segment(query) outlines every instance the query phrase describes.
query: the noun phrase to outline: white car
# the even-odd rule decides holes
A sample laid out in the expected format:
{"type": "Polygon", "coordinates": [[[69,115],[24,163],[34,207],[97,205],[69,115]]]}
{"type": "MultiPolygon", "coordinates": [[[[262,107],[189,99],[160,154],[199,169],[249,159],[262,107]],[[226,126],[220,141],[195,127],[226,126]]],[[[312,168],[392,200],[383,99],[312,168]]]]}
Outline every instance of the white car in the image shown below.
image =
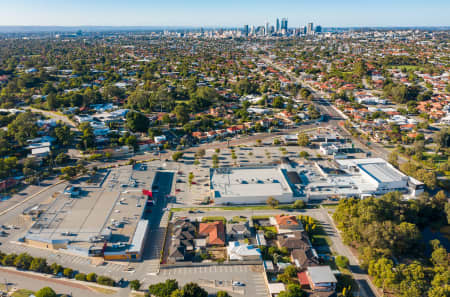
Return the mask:
{"type": "Polygon", "coordinates": [[[233,281],[232,285],[235,286],[245,286],[245,284],[238,281],[233,281]]]}

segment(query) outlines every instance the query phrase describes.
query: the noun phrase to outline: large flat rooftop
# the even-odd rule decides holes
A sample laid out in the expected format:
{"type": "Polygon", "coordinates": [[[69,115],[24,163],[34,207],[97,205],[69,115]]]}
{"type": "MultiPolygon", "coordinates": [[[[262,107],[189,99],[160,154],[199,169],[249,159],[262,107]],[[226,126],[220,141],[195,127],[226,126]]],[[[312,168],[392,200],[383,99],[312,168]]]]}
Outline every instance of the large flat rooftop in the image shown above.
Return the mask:
{"type": "MultiPolygon", "coordinates": [[[[141,193],[142,189],[133,174],[132,165],[111,169],[102,184],[91,187],[83,187],[80,195],[76,197],[70,197],[61,193],[49,204],[43,206],[44,212],[28,231],[27,238],[48,242],[57,241],[70,241],[72,245],[87,245],[93,237],[97,237],[104,233],[111,233],[110,243],[118,242],[130,244],[145,208],[145,199],[141,193]]],[[[148,170],[146,178],[153,180],[154,172],[148,170]]]]}
{"type": "Polygon", "coordinates": [[[235,196],[276,196],[286,194],[292,194],[292,191],[281,169],[277,166],[264,166],[260,167],[221,168],[211,170],[211,187],[220,197],[235,196]]]}

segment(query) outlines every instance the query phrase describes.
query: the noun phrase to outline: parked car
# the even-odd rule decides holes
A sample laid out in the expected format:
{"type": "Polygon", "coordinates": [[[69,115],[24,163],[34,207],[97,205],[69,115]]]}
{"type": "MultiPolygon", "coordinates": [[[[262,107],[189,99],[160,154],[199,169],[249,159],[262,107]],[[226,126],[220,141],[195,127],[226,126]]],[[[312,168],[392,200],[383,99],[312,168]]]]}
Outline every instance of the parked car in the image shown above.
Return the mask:
{"type": "Polygon", "coordinates": [[[241,282],[237,281],[233,281],[232,285],[235,286],[245,286],[245,284],[241,282]]]}

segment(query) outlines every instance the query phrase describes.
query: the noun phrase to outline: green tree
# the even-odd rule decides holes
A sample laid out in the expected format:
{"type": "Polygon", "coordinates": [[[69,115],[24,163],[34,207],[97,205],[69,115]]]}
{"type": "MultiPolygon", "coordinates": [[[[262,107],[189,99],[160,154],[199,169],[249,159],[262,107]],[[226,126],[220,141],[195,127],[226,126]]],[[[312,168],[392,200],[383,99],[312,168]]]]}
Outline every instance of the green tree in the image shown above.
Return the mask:
{"type": "Polygon", "coordinates": [[[147,116],[139,112],[133,111],[129,111],[126,115],[126,120],[127,126],[131,131],[136,132],[141,132],[143,133],[148,131],[149,126],[150,122],[147,116]]]}
{"type": "Polygon", "coordinates": [[[282,108],[284,105],[284,101],[282,97],[278,96],[279,97],[274,98],[272,105],[275,108],[282,108]]]}
{"type": "Polygon", "coordinates": [[[55,275],[59,275],[58,274],[63,272],[63,267],[60,265],[56,263],[52,263],[54,264],[51,264],[49,268],[50,268],[51,273],[55,275]]]}
{"type": "Polygon", "coordinates": [[[288,284],[286,290],[287,291],[280,292],[279,297],[305,297],[307,296],[306,292],[302,290],[300,286],[297,284],[288,284]]]}
{"type": "Polygon", "coordinates": [[[133,135],[130,135],[126,138],[125,143],[129,148],[133,149],[133,151],[137,152],[139,148],[138,141],[137,137],[133,135]]]}
{"type": "Polygon", "coordinates": [[[191,184],[192,184],[192,183],[194,179],[194,173],[192,172],[190,172],[188,176],[188,183],[191,184]]]}
{"type": "Polygon", "coordinates": [[[189,111],[188,107],[184,104],[180,104],[175,107],[174,112],[177,119],[177,122],[182,125],[186,124],[189,120],[189,111]]]}
{"type": "Polygon", "coordinates": [[[368,272],[374,279],[374,283],[379,287],[386,289],[391,288],[395,284],[396,280],[396,274],[393,270],[394,266],[392,261],[386,258],[382,258],[378,260],[370,262],[368,272]]]}
{"type": "Polygon", "coordinates": [[[68,278],[72,278],[74,271],[70,268],[64,268],[63,273],[64,276],[68,278]]]}
{"type": "Polygon", "coordinates": [[[342,268],[347,268],[349,264],[349,262],[348,258],[344,256],[339,255],[335,257],[335,261],[336,265],[342,268]]]}
{"type": "Polygon", "coordinates": [[[392,152],[389,154],[388,161],[389,163],[393,165],[393,166],[398,168],[399,167],[398,158],[398,153],[396,152],[392,152]]]}
{"type": "Polygon", "coordinates": [[[218,291],[216,296],[219,297],[232,297],[225,291],[218,291]]]}
{"type": "Polygon", "coordinates": [[[31,112],[27,111],[28,112],[20,113],[8,126],[8,132],[9,136],[13,137],[21,146],[25,145],[27,140],[33,138],[37,136],[38,128],[36,124],[36,118],[31,112]]]}
{"type": "Polygon", "coordinates": [[[66,125],[61,125],[63,126],[56,127],[54,131],[55,135],[56,138],[59,143],[64,146],[68,146],[72,144],[73,144],[75,137],[74,133],[70,130],[70,127],[66,125]]]}
{"type": "Polygon", "coordinates": [[[87,273],[86,279],[87,281],[92,282],[96,282],[97,278],[97,274],[93,272],[88,274],[87,273]]]}
{"type": "Polygon", "coordinates": [[[309,156],[308,152],[304,151],[302,151],[299,153],[299,157],[302,158],[307,158],[309,156]]]}
{"type": "Polygon", "coordinates": [[[183,152],[176,152],[172,154],[172,159],[176,162],[181,158],[183,157],[183,152]]]}
{"type": "Polygon", "coordinates": [[[39,272],[46,272],[47,268],[47,263],[45,258],[33,258],[33,260],[31,261],[29,269],[32,271],[39,272]]]}
{"type": "Polygon", "coordinates": [[[360,78],[367,74],[367,70],[364,61],[360,60],[354,64],[354,66],[353,73],[360,78]]]}
{"type": "Polygon", "coordinates": [[[268,205],[273,208],[277,207],[279,205],[279,201],[273,197],[271,195],[266,201],[267,205],[268,205]]]}
{"type": "Polygon", "coordinates": [[[296,209],[301,209],[305,208],[306,205],[304,201],[300,199],[298,200],[296,200],[293,205],[293,208],[296,209]]]}
{"type": "Polygon", "coordinates": [[[167,279],[165,282],[161,283],[154,284],[149,286],[149,293],[157,297],[171,297],[172,293],[177,290],[178,290],[178,283],[176,280],[172,279],[167,279]]]}
{"type": "Polygon", "coordinates": [[[32,257],[26,253],[21,253],[16,257],[14,261],[14,265],[19,269],[24,270],[28,270],[30,267],[33,257],[32,257]]]}
{"type": "Polygon", "coordinates": [[[107,286],[113,286],[115,285],[115,281],[111,278],[106,276],[97,276],[96,282],[99,284],[107,286]]]}
{"type": "Polygon", "coordinates": [[[82,134],[81,139],[81,148],[85,150],[95,147],[95,137],[93,129],[90,125],[88,122],[80,124],[79,129],[80,130],[82,134]]]}
{"type": "Polygon", "coordinates": [[[57,295],[53,289],[49,287],[44,287],[37,291],[35,295],[37,297],[56,297],[57,295]]]}
{"type": "Polygon", "coordinates": [[[86,275],[83,273],[78,273],[75,275],[75,279],[79,281],[86,281],[86,275]]]}
{"type": "Polygon", "coordinates": [[[299,133],[298,135],[298,139],[297,141],[299,146],[305,147],[309,145],[310,142],[309,137],[306,133],[299,133]]]}
{"type": "Polygon", "coordinates": [[[136,291],[139,290],[139,289],[141,285],[140,281],[136,279],[137,280],[134,280],[130,281],[130,287],[131,289],[136,291]]]}
{"type": "Polygon", "coordinates": [[[185,285],[182,290],[183,292],[183,297],[208,297],[208,293],[196,283],[190,282],[185,285]]]}
{"type": "Polygon", "coordinates": [[[17,257],[17,255],[15,254],[9,254],[5,256],[4,256],[2,260],[2,265],[5,266],[13,266],[16,264],[14,264],[17,257]]]}

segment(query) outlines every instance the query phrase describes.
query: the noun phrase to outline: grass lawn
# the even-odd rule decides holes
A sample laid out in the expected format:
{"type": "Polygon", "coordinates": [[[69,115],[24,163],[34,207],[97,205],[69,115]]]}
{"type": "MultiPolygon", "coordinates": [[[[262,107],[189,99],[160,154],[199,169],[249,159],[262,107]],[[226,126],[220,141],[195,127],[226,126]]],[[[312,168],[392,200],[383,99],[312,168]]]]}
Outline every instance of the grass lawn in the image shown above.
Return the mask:
{"type": "Polygon", "coordinates": [[[421,66],[411,65],[400,65],[398,66],[391,66],[390,68],[400,69],[405,68],[406,68],[407,71],[411,70],[416,71],[421,69],[422,68],[421,66]]]}
{"type": "Polygon", "coordinates": [[[10,296],[15,297],[28,297],[33,294],[34,296],[35,292],[30,290],[24,289],[20,289],[16,291],[10,296]]]}
{"type": "Polygon", "coordinates": [[[336,208],[338,204],[337,203],[335,204],[322,204],[321,203],[322,207],[327,208],[336,208]]]}
{"type": "Polygon", "coordinates": [[[222,216],[207,216],[209,217],[204,217],[202,218],[202,222],[207,222],[222,221],[225,225],[226,223],[226,218],[222,216]]]}
{"type": "Polygon", "coordinates": [[[276,234],[277,234],[277,231],[275,226],[266,226],[264,227],[262,226],[260,227],[263,231],[264,229],[264,232],[270,231],[276,234]]]}
{"type": "Polygon", "coordinates": [[[323,229],[323,227],[319,225],[318,224],[314,233],[311,237],[312,243],[315,246],[323,246],[328,247],[329,251],[330,250],[332,243],[331,239],[328,237],[323,229]]]}
{"type": "Polygon", "coordinates": [[[245,217],[238,216],[234,216],[231,221],[235,223],[241,222],[245,222],[249,220],[245,217]]]}

